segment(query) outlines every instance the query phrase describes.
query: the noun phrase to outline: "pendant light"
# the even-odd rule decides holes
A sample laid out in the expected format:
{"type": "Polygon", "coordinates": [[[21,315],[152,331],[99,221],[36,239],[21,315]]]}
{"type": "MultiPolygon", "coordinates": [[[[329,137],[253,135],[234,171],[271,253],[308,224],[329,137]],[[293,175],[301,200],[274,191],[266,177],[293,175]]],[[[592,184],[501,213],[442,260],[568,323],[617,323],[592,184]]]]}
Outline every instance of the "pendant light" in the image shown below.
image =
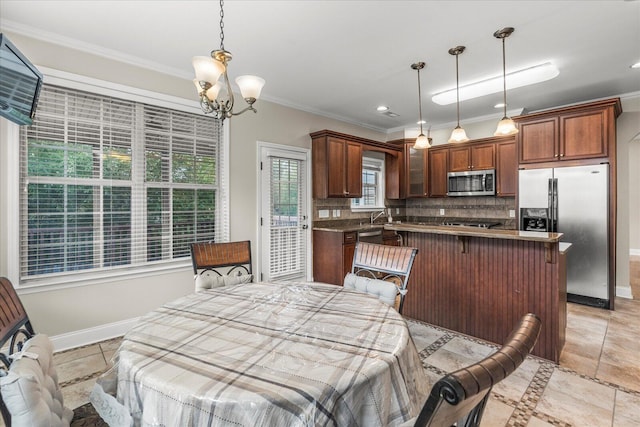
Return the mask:
{"type": "Polygon", "coordinates": [[[425,62],[418,62],[411,65],[411,69],[417,70],[418,76],[418,87],[419,109],[419,115],[420,133],[416,139],[413,149],[426,149],[430,147],[430,138],[424,135],[423,130],[422,108],[421,95],[420,72],[425,66],[425,62]]]}
{"type": "Polygon", "coordinates": [[[463,53],[466,47],[464,46],[457,46],[457,47],[449,49],[448,54],[455,55],[456,61],[456,92],[457,114],[457,125],[452,132],[450,139],[447,141],[450,143],[465,142],[469,140],[464,129],[460,127],[459,90],[459,83],[458,60],[458,56],[463,53]]]}
{"type": "Polygon", "coordinates": [[[503,60],[503,93],[504,115],[498,124],[496,131],[493,136],[503,136],[516,134],[518,131],[513,120],[507,116],[506,84],[506,66],[505,39],[513,33],[514,28],[510,27],[508,27],[498,30],[494,33],[494,37],[502,40],[503,60]]]}

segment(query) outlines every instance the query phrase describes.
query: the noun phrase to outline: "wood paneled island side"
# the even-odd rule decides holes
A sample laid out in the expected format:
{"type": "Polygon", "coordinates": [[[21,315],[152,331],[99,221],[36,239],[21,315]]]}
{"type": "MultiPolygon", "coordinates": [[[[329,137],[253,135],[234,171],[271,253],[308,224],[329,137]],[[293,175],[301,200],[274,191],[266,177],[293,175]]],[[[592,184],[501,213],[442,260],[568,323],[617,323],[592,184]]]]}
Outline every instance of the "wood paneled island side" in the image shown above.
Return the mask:
{"type": "Polygon", "coordinates": [[[419,248],[408,285],[408,291],[402,315],[500,344],[504,343],[511,329],[524,314],[532,311],[542,319],[541,334],[532,354],[557,362],[565,340],[566,316],[566,261],[565,250],[560,248],[561,233],[547,233],[501,230],[407,224],[389,224],[384,226],[403,235],[405,245],[419,248]]]}

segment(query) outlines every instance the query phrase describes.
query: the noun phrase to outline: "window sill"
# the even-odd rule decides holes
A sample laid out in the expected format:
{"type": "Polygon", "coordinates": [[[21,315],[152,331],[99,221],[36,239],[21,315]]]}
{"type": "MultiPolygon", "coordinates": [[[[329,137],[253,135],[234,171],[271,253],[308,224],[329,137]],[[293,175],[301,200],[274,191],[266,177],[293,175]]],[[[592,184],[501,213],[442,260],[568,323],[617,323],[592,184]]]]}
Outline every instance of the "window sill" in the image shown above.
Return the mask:
{"type": "Polygon", "coordinates": [[[372,206],[368,206],[366,207],[356,207],[358,208],[352,207],[350,208],[352,212],[378,212],[383,210],[387,210],[385,206],[374,207],[372,206]]]}
{"type": "Polygon", "coordinates": [[[25,284],[21,284],[15,287],[19,295],[23,295],[92,285],[103,284],[116,281],[124,281],[132,279],[162,275],[167,273],[187,270],[192,271],[191,259],[187,258],[182,260],[157,264],[149,266],[139,267],[134,267],[82,274],[58,276],[30,280],[25,284]]]}

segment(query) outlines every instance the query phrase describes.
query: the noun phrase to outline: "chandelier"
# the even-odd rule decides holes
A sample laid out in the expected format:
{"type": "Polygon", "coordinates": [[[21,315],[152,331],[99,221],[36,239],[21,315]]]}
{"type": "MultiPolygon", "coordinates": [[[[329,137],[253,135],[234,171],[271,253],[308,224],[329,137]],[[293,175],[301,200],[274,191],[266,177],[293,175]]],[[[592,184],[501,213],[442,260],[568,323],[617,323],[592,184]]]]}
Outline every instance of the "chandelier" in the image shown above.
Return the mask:
{"type": "Polygon", "coordinates": [[[192,63],[195,70],[195,79],[193,80],[198,92],[201,107],[204,113],[211,114],[217,119],[223,120],[248,111],[258,112],[253,105],[259,97],[266,80],[252,75],[243,75],[236,78],[236,82],[244,99],[248,106],[242,110],[234,112],[234,97],[230,81],[227,72],[228,64],[232,58],[232,54],[224,49],[224,19],[223,0],[220,0],[220,49],[212,51],[210,57],[202,56],[193,57],[192,63]]]}

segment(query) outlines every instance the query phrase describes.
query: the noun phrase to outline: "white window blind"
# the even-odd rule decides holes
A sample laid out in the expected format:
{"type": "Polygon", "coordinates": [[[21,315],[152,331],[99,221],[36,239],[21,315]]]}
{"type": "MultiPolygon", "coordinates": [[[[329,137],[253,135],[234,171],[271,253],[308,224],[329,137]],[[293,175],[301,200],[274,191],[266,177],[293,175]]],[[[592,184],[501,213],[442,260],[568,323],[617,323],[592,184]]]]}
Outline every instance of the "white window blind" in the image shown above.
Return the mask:
{"type": "Polygon", "coordinates": [[[207,117],[61,87],[44,85],[33,125],[21,128],[20,265],[21,282],[28,285],[30,280],[57,275],[77,274],[100,270],[141,266],[154,262],[164,262],[189,256],[189,244],[195,240],[216,240],[216,198],[218,194],[218,158],[222,129],[218,121],[207,117]]]}
{"type": "Polygon", "coordinates": [[[269,218],[270,232],[269,277],[282,279],[303,276],[305,272],[306,246],[303,231],[302,205],[304,201],[304,193],[303,180],[305,173],[302,161],[293,159],[274,157],[269,157],[270,179],[270,189],[269,218]]]}

